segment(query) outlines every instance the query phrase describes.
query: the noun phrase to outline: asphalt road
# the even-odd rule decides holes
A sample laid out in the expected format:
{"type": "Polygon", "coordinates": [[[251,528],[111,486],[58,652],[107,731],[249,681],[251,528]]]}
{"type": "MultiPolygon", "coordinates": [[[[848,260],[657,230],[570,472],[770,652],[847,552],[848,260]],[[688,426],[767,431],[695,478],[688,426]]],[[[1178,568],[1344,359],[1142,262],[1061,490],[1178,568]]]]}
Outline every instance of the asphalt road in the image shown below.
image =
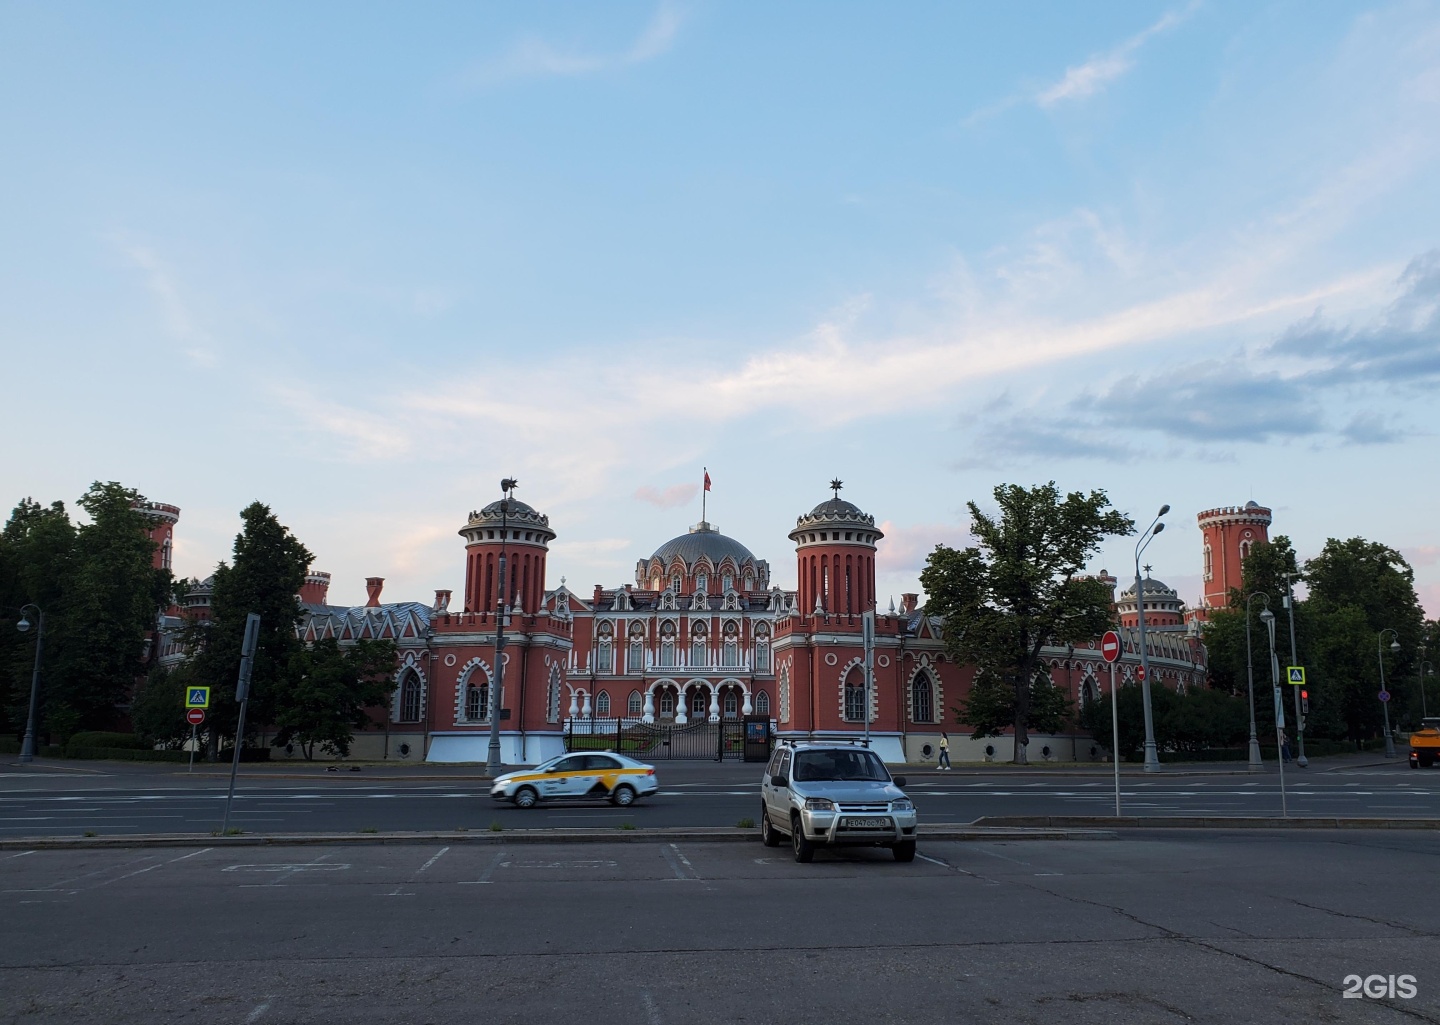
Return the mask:
{"type": "Polygon", "coordinates": [[[912,1023],[990,1021],[1050,1023],[1287,1022],[1440,1022],[1440,838],[1430,831],[1163,832],[1089,841],[925,843],[916,862],[902,866],[881,850],[821,855],[805,866],[757,843],[343,846],[25,851],[0,854],[0,1021],[84,1025],[119,1023],[486,1023],[696,1025],[730,1022],[912,1023]],[[1349,976],[1380,976],[1381,997],[1344,997],[1349,976]],[[1391,976],[1414,976],[1414,997],[1389,996],[1391,976]]]}
{"type": "MultiPolygon", "coordinates": [[[[661,793],[625,811],[602,803],[553,805],[524,811],[490,800],[485,782],[466,772],[423,783],[411,777],[356,778],[358,774],[312,771],[307,779],[284,779],[269,775],[241,777],[230,823],[246,832],[377,832],[504,828],[638,826],[734,826],[744,819],[758,820],[758,766],[695,762],[660,765],[661,793]]],[[[207,833],[220,827],[228,779],[223,775],[104,769],[81,772],[55,770],[0,773],[0,838],[155,833],[207,833]]],[[[967,823],[985,815],[1113,815],[1113,781],[1100,773],[1002,770],[912,774],[907,782],[924,824],[967,823]]],[[[1420,772],[1394,764],[1286,774],[1290,815],[1335,817],[1440,818],[1440,770],[1420,772]]],[[[1148,776],[1134,771],[1122,779],[1122,813],[1143,816],[1274,816],[1280,813],[1279,779],[1273,771],[1260,776],[1213,772],[1148,776]]]]}

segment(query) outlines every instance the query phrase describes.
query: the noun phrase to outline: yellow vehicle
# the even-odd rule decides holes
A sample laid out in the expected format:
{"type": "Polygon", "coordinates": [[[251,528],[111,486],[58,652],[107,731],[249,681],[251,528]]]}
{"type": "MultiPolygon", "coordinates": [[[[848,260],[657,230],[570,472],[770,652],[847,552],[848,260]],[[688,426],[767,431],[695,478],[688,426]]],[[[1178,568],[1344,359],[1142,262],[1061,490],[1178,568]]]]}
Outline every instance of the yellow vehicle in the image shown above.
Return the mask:
{"type": "Polygon", "coordinates": [[[1440,717],[1429,717],[1421,720],[1420,728],[1413,732],[1410,737],[1411,751],[1409,757],[1409,763],[1411,768],[1430,768],[1440,757],[1440,717]]]}

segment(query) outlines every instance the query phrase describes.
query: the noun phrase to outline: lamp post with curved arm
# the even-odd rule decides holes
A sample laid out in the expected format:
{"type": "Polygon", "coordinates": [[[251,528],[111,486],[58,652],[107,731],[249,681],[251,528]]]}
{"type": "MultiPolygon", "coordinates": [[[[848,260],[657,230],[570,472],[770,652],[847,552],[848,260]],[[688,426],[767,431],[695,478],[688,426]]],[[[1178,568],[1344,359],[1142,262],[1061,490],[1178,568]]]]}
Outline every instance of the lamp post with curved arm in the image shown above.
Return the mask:
{"type": "Polygon", "coordinates": [[[502,496],[500,507],[502,518],[501,547],[499,557],[496,614],[496,636],[494,680],[488,697],[490,723],[487,759],[487,772],[492,778],[498,774],[502,766],[500,753],[499,724],[503,696],[504,658],[504,627],[508,612],[508,602],[506,594],[506,540],[508,533],[508,507],[514,488],[518,486],[518,480],[508,478],[501,480],[502,496]]]}
{"type": "Polygon", "coordinates": [[[1148,773],[1160,770],[1154,732],[1144,612],[1144,590],[1140,572],[1140,556],[1153,538],[1164,530],[1164,525],[1160,520],[1170,509],[1169,504],[1164,504],[1136,547],[1135,554],[1135,591],[1137,604],[1145,735],[1143,770],[1148,773]]]}
{"type": "Polygon", "coordinates": [[[1377,658],[1379,662],[1381,693],[1385,697],[1381,699],[1384,721],[1385,757],[1392,758],[1396,755],[1388,712],[1388,695],[1386,691],[1384,674],[1383,647],[1383,639],[1386,633],[1395,635],[1390,646],[1390,651],[1398,653],[1401,647],[1398,641],[1398,631],[1393,628],[1385,628],[1379,632],[1377,639],[1377,658]]]}
{"type": "Polygon", "coordinates": [[[25,610],[32,609],[37,613],[37,634],[32,676],[32,682],[27,720],[19,762],[32,762],[35,754],[39,685],[41,669],[44,619],[43,611],[36,605],[31,603],[20,607],[21,618],[16,627],[21,633],[28,632],[31,626],[25,610]]]}
{"type": "Polygon", "coordinates": [[[1282,803],[1282,816],[1288,816],[1288,806],[1286,793],[1284,768],[1285,764],[1284,709],[1280,689],[1279,663],[1275,645],[1275,616],[1267,606],[1259,615],[1267,629],[1271,659],[1272,685],[1281,799],[1282,803]]]}
{"type": "Polygon", "coordinates": [[[1248,597],[1246,603],[1246,639],[1247,661],[1247,682],[1250,718],[1248,765],[1249,771],[1262,771],[1263,765],[1257,734],[1253,680],[1253,669],[1251,639],[1251,603],[1256,597],[1261,598],[1264,609],[1268,611],[1268,596],[1262,592],[1255,592],[1248,597]]]}
{"type": "Polygon", "coordinates": [[[1426,650],[1426,645],[1422,644],[1418,647],[1418,654],[1422,659],[1418,671],[1422,704],[1422,719],[1428,718],[1425,688],[1425,677],[1428,671],[1432,676],[1434,671],[1432,663],[1422,660],[1426,650]]]}

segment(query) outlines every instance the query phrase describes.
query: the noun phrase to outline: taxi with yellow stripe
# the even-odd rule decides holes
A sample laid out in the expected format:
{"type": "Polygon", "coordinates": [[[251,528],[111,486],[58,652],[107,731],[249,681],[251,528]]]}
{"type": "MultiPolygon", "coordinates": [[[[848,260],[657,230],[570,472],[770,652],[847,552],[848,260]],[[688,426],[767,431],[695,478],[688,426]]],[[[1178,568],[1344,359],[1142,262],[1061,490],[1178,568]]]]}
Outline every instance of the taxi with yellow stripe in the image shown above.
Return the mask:
{"type": "Polygon", "coordinates": [[[617,753],[605,752],[566,753],[532,768],[506,773],[495,778],[490,793],[493,799],[513,802],[519,808],[531,808],[540,801],[602,799],[622,807],[629,806],[641,797],[653,794],[659,789],[654,767],[617,753]]]}

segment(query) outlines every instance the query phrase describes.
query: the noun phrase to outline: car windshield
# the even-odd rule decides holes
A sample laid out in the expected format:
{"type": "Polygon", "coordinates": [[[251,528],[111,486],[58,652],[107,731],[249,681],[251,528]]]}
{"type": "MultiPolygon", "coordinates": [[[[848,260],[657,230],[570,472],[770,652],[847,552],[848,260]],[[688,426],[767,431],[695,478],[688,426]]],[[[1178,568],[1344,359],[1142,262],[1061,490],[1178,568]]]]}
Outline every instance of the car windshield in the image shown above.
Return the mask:
{"type": "Polygon", "coordinates": [[[879,758],[868,750],[843,751],[803,751],[796,754],[795,759],[794,780],[799,781],[869,781],[888,782],[890,777],[879,758]]]}

